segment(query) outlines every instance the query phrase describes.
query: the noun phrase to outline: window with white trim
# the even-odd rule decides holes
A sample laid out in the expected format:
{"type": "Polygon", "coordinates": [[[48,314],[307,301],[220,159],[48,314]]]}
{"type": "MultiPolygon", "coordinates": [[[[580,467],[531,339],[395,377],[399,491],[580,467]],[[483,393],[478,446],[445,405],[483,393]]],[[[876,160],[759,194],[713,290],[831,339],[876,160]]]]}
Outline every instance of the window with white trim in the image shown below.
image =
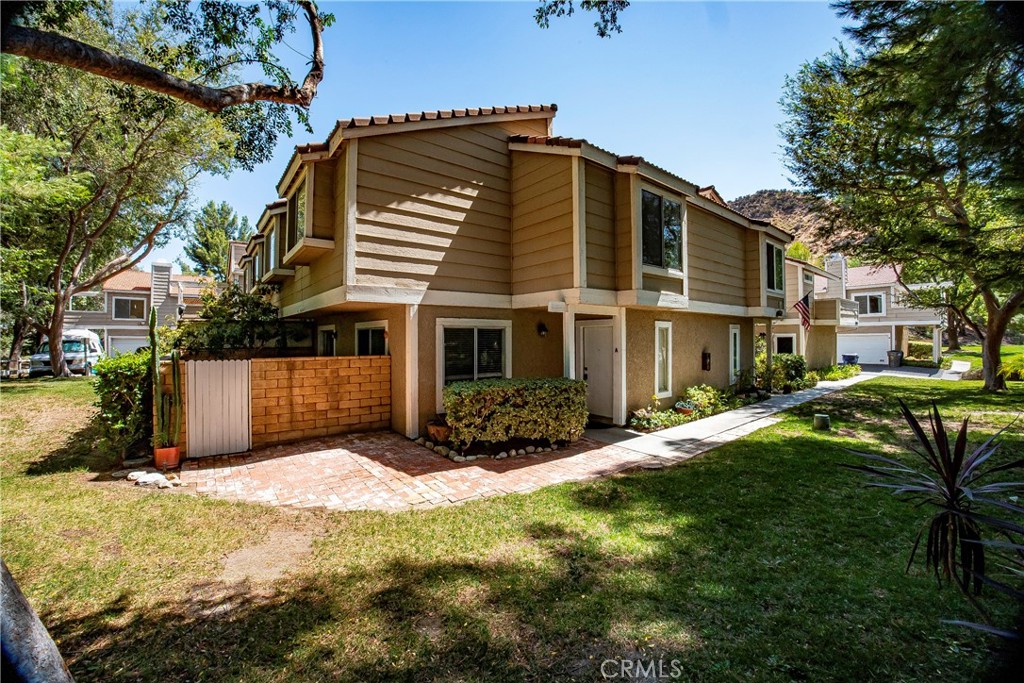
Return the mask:
{"type": "Polygon", "coordinates": [[[120,320],[144,320],[146,312],[145,300],[136,298],[113,297],[113,318],[120,320]]]}
{"type": "Polygon", "coordinates": [[[785,287],[784,250],[779,246],[770,242],[766,242],[766,250],[765,254],[766,262],[766,288],[770,291],[778,293],[784,293],[785,287]]]}
{"type": "Polygon", "coordinates": [[[730,385],[736,383],[741,371],[740,356],[740,325],[729,325],[729,332],[730,377],[729,381],[730,385]]]}
{"type": "Polygon", "coordinates": [[[263,272],[263,250],[261,247],[257,247],[253,255],[253,272],[254,284],[258,284],[262,278],[263,272]]]}
{"type": "Polygon", "coordinates": [[[268,272],[277,268],[279,264],[278,260],[277,245],[277,232],[276,227],[269,230],[266,236],[267,270],[268,272]]]}
{"type": "Polygon", "coordinates": [[[304,237],[306,228],[307,200],[307,184],[305,175],[299,182],[294,192],[289,196],[287,204],[287,234],[288,238],[286,251],[290,250],[304,237]]]}
{"type": "Polygon", "coordinates": [[[672,323],[667,321],[655,321],[655,395],[659,398],[666,398],[672,395],[672,323]]]}
{"type": "Polygon", "coordinates": [[[853,295],[853,300],[857,302],[860,315],[884,315],[884,295],[881,293],[853,295]]]}
{"type": "Polygon", "coordinates": [[[356,341],[356,356],[372,355],[381,356],[388,354],[388,328],[387,321],[373,321],[371,322],[356,323],[355,327],[356,341]]]}
{"type": "Polygon", "coordinates": [[[795,335],[789,334],[775,336],[775,353],[794,354],[795,352],[795,335]]]}
{"type": "Polygon", "coordinates": [[[812,293],[814,292],[815,283],[814,278],[814,274],[804,269],[803,274],[803,294],[812,293]]]}
{"type": "Polygon", "coordinates": [[[683,243],[682,224],[683,209],[681,203],[646,190],[642,190],[642,254],[643,264],[671,270],[681,271],[683,267],[682,247],[683,243]]]}
{"type": "Polygon", "coordinates": [[[473,319],[463,318],[437,318],[436,323],[436,404],[438,412],[443,412],[442,390],[445,385],[453,381],[505,377],[511,377],[512,369],[512,325],[510,320],[473,319]]]}

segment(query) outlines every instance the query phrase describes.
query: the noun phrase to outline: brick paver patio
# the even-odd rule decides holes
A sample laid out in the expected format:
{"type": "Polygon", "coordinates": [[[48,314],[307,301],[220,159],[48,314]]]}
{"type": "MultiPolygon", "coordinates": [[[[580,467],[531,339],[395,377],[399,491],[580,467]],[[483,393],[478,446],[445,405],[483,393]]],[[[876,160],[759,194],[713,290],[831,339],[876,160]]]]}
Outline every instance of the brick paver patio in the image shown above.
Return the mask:
{"type": "Polygon", "coordinates": [[[451,504],[503,494],[530,491],[553,484],[597,478],[654,461],[649,455],[585,438],[553,452],[510,457],[502,460],[486,458],[464,463],[454,463],[393,432],[375,432],[309,440],[294,444],[266,447],[244,454],[197,459],[183,463],[181,480],[202,495],[296,507],[323,507],[340,510],[401,510],[451,504]]]}

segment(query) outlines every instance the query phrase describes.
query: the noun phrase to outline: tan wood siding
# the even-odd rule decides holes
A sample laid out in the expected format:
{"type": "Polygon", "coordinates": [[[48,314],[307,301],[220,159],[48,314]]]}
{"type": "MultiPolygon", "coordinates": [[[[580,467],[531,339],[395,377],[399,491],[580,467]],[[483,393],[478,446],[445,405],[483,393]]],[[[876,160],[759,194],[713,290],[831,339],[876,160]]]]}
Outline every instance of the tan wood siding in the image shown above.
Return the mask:
{"type": "Polygon", "coordinates": [[[344,232],[343,219],[345,214],[344,191],[345,182],[344,155],[337,158],[317,163],[314,173],[313,214],[314,236],[335,240],[335,249],[307,266],[303,265],[296,266],[294,276],[285,280],[280,291],[279,303],[282,307],[298,303],[305,299],[340,286],[344,283],[344,232]]]}
{"type": "Polygon", "coordinates": [[[661,292],[665,292],[682,295],[683,291],[683,280],[677,277],[670,277],[657,274],[648,273],[644,273],[642,279],[642,289],[649,291],[661,292]]]}
{"type": "Polygon", "coordinates": [[[512,293],[517,294],[573,287],[573,229],[572,158],[567,156],[514,152],[512,156],[512,293]]]}
{"type": "Polygon", "coordinates": [[[525,123],[536,127],[535,122],[489,124],[360,139],[357,170],[356,284],[392,286],[500,294],[510,294],[511,173],[507,139],[512,132],[522,132],[525,123]]]}
{"type": "Polygon", "coordinates": [[[336,163],[334,160],[316,163],[313,176],[312,201],[311,205],[312,215],[312,236],[316,238],[333,239],[335,230],[334,219],[335,204],[334,199],[335,186],[334,175],[336,163]]]}
{"type": "Polygon", "coordinates": [[[742,306],[746,304],[746,270],[744,260],[744,229],[692,205],[688,206],[688,234],[689,296],[690,300],[742,306]]]}
{"type": "Polygon", "coordinates": [[[585,171],[586,253],[587,287],[614,290],[616,286],[615,204],[614,173],[589,162],[585,171]]]}
{"type": "Polygon", "coordinates": [[[614,238],[616,265],[616,289],[621,290],[632,290],[635,264],[633,249],[633,240],[635,208],[633,204],[633,175],[625,173],[616,173],[614,180],[614,221],[615,231],[614,238]]]}
{"type": "Polygon", "coordinates": [[[763,262],[761,241],[758,233],[752,230],[747,230],[745,235],[744,248],[746,305],[756,307],[763,306],[761,296],[763,287],[762,262],[763,262]]]}

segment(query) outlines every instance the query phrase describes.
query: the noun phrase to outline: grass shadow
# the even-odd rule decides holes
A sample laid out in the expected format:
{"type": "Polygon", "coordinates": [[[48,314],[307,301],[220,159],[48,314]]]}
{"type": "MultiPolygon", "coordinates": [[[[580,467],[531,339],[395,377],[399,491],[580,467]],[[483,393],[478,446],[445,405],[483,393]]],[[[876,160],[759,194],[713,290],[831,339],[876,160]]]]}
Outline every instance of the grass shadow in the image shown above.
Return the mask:
{"type": "Polygon", "coordinates": [[[75,471],[84,469],[94,473],[107,473],[120,462],[120,455],[105,449],[104,429],[98,416],[93,416],[83,427],[69,435],[61,446],[38,459],[28,463],[24,473],[30,476],[40,476],[75,471]]]}

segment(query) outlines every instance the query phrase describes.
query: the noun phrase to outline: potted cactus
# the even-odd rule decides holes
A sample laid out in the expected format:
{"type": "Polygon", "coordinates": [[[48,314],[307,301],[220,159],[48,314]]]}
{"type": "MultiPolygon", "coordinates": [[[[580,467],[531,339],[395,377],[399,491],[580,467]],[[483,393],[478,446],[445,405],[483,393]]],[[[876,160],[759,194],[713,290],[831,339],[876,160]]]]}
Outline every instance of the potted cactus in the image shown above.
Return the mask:
{"type": "Polygon", "coordinates": [[[154,455],[154,466],[162,470],[175,468],[179,465],[180,455],[178,444],[182,419],[182,410],[181,383],[178,352],[174,350],[171,355],[172,395],[164,395],[160,372],[160,361],[158,347],[159,340],[156,327],[157,317],[155,309],[151,309],[149,325],[151,368],[153,383],[153,397],[156,419],[153,437],[154,455]]]}

